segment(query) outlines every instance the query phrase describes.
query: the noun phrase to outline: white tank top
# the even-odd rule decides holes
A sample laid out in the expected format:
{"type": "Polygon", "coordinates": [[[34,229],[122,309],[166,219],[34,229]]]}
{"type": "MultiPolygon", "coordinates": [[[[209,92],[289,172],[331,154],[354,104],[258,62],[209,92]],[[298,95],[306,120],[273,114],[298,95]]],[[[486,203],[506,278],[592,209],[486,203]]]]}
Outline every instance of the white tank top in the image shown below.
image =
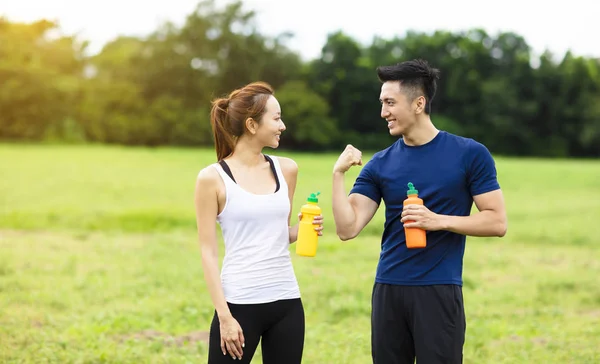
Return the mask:
{"type": "Polygon", "coordinates": [[[221,274],[221,281],[226,301],[235,304],[248,304],[265,303],[283,299],[300,298],[299,288],[293,268],[289,251],[289,239],[288,216],[290,209],[288,188],[277,157],[271,157],[280,185],[278,192],[262,195],[250,193],[242,188],[230,178],[219,164],[214,165],[224,182],[226,191],[226,201],[224,209],[217,217],[217,221],[221,227],[225,248],[225,253],[221,274]]]}

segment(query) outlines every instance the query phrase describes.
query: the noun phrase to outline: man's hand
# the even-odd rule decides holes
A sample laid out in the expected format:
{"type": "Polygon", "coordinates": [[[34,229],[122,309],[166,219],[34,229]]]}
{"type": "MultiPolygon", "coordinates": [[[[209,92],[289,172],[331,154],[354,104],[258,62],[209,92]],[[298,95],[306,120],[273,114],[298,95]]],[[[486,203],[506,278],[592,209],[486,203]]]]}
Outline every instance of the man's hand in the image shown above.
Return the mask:
{"type": "Polygon", "coordinates": [[[343,152],[342,152],[334,166],[333,171],[335,173],[344,173],[349,170],[349,168],[355,165],[362,165],[362,152],[356,148],[349,144],[348,144],[343,152]]]}
{"type": "Polygon", "coordinates": [[[405,206],[401,215],[401,220],[406,228],[411,228],[415,227],[431,231],[443,230],[446,229],[445,224],[445,215],[436,214],[423,205],[413,205],[415,204],[405,206]]]}

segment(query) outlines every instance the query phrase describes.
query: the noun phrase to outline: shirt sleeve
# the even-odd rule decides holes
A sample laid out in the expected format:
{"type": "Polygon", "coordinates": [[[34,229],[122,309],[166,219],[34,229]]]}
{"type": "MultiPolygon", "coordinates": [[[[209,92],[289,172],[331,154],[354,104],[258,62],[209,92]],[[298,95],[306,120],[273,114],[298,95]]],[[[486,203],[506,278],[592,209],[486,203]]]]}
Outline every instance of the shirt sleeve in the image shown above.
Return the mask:
{"type": "Polygon", "coordinates": [[[349,194],[357,193],[365,196],[373,200],[379,205],[381,201],[381,192],[378,181],[376,170],[376,164],[372,158],[363,168],[360,172],[349,194]]]}
{"type": "Polygon", "coordinates": [[[469,150],[467,158],[468,184],[471,195],[474,196],[495,190],[500,189],[500,186],[497,180],[497,172],[494,159],[488,149],[482,144],[472,140],[469,150]]]}

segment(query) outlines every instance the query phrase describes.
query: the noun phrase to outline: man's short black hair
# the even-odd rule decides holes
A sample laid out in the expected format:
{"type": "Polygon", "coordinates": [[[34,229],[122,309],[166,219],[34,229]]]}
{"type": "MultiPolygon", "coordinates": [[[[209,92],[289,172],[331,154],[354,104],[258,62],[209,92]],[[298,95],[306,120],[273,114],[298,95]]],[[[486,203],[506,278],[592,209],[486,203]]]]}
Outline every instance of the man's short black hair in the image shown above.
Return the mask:
{"type": "Polygon", "coordinates": [[[426,101],[425,113],[430,115],[431,109],[431,103],[435,95],[437,88],[437,80],[439,79],[440,71],[430,66],[427,61],[420,59],[416,59],[402,62],[389,66],[381,66],[377,68],[378,77],[381,82],[394,81],[399,81],[402,91],[406,93],[410,101],[421,95],[425,97],[426,101]]]}

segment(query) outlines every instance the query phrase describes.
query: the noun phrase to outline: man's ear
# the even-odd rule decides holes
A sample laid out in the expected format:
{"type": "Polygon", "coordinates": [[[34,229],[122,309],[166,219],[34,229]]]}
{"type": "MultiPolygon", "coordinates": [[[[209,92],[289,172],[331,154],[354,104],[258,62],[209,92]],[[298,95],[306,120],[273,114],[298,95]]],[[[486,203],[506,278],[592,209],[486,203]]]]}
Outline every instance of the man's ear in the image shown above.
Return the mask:
{"type": "Polygon", "coordinates": [[[419,114],[423,112],[424,112],[426,104],[426,100],[424,96],[420,96],[415,99],[415,113],[419,114]]]}

